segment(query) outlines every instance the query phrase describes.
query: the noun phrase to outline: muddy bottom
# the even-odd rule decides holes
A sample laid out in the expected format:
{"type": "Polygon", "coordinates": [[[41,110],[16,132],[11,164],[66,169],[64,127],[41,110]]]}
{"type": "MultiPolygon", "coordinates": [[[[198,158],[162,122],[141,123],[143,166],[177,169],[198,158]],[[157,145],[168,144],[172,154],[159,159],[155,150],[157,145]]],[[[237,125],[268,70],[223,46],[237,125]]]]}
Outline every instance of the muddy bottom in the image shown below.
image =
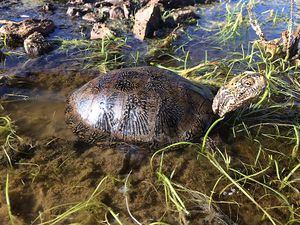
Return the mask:
{"type": "Polygon", "coordinates": [[[52,136],[55,137],[60,137],[64,139],[75,139],[70,129],[67,129],[66,124],[62,121],[64,121],[64,112],[65,104],[63,101],[55,100],[44,100],[32,100],[16,102],[8,104],[4,104],[5,108],[17,127],[18,131],[21,135],[28,136],[29,138],[33,138],[37,140],[48,138],[52,136]]]}
{"type": "MultiPolygon", "coordinates": [[[[23,153],[10,154],[13,166],[10,170],[7,160],[2,159],[1,170],[1,192],[5,193],[5,182],[8,177],[8,191],[13,217],[10,220],[5,195],[1,195],[0,214],[1,224],[8,224],[12,219],[15,224],[68,224],[75,223],[88,225],[93,224],[119,224],[118,219],[124,224],[134,224],[137,219],[142,225],[160,221],[169,224],[235,224],[270,224],[268,220],[261,221],[262,215],[236,188],[230,187],[224,190],[223,194],[213,197],[225,203],[209,205],[209,197],[216,181],[221,175],[206,157],[200,155],[196,147],[184,147],[171,150],[162,155],[158,153],[151,161],[152,151],[139,149],[144,152],[143,157],[134,161],[135,155],[127,156],[128,145],[120,143],[100,144],[96,146],[91,146],[80,142],[64,124],[64,102],[60,100],[35,99],[29,101],[13,102],[5,104],[6,113],[10,115],[18,129],[18,134],[23,140],[23,153]],[[166,196],[176,197],[168,187],[170,181],[179,197],[184,203],[184,208],[175,204],[170,198],[166,200],[166,196]],[[239,199],[239,205],[233,203],[235,199],[239,199]]],[[[244,140],[240,143],[235,143],[231,147],[225,146],[230,154],[230,149],[234,150],[233,163],[239,165],[239,160],[248,161],[254,160],[249,156],[243,154],[243,152],[252,152],[251,145],[246,146],[244,140]]],[[[220,191],[225,184],[217,188],[216,192],[220,191]]],[[[260,189],[250,188],[259,193],[260,189]]]]}
{"type": "MultiPolygon", "coordinates": [[[[1,173],[2,183],[1,188],[4,193],[5,176],[9,174],[9,196],[11,203],[11,210],[14,216],[13,221],[17,224],[39,224],[50,220],[63,213],[78,203],[87,201],[101,180],[106,177],[98,192],[92,199],[93,203],[74,213],[66,219],[62,219],[58,224],[80,223],[85,224],[99,224],[106,220],[113,222],[113,218],[108,212],[108,207],[119,215],[120,220],[125,224],[133,224],[132,220],[128,214],[126,207],[125,196],[128,200],[128,205],[131,211],[140,222],[147,224],[154,221],[165,221],[175,225],[183,215],[178,215],[170,201],[166,206],[163,188],[156,176],[158,162],[156,158],[151,169],[149,160],[151,154],[144,160],[138,168],[133,169],[125,188],[124,178],[128,175],[124,174],[124,166],[126,160],[125,153],[116,144],[97,146],[91,146],[78,142],[71,132],[63,123],[64,109],[64,102],[31,101],[5,105],[8,111],[15,112],[12,116],[17,126],[22,125],[18,131],[21,137],[32,141],[29,158],[19,160],[14,163],[14,169],[8,169],[2,165],[1,173]]],[[[213,175],[208,173],[195,177],[195,173],[207,170],[207,163],[200,164],[197,160],[197,153],[191,149],[186,151],[180,150],[167,154],[164,169],[171,171],[175,169],[174,179],[185,182],[186,186],[203,192],[210,191],[204,181],[213,175]]],[[[207,211],[207,203],[205,198],[200,199],[204,204],[195,205],[195,210],[184,219],[191,221],[205,220],[208,215],[203,216],[200,211],[207,211]]],[[[4,218],[1,224],[9,224],[8,213],[4,195],[1,195],[1,205],[0,218],[4,218]]],[[[132,168],[126,168],[128,173],[132,168]]]]}

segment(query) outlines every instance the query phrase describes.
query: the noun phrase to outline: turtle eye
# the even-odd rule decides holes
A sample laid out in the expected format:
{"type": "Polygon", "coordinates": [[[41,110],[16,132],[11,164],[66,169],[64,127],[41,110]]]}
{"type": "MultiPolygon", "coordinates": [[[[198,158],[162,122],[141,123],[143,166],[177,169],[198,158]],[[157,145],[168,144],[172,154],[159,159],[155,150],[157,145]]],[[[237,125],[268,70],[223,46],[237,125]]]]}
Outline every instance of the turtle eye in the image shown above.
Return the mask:
{"type": "Polygon", "coordinates": [[[248,78],[244,79],[242,83],[244,87],[245,86],[249,87],[252,86],[254,83],[254,79],[252,78],[248,78]]]}

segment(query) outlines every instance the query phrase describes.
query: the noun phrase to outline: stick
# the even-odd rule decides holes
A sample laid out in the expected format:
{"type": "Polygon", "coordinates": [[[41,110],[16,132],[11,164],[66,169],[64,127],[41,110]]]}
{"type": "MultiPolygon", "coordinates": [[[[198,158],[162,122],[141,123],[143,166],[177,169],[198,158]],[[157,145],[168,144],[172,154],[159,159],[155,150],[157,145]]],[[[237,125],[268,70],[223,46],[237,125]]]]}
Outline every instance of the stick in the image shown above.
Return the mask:
{"type": "Polygon", "coordinates": [[[254,30],[261,41],[266,42],[267,40],[264,33],[263,32],[258,22],[254,17],[252,13],[252,5],[249,4],[249,6],[247,8],[248,13],[249,17],[249,21],[252,28],[254,30]]]}

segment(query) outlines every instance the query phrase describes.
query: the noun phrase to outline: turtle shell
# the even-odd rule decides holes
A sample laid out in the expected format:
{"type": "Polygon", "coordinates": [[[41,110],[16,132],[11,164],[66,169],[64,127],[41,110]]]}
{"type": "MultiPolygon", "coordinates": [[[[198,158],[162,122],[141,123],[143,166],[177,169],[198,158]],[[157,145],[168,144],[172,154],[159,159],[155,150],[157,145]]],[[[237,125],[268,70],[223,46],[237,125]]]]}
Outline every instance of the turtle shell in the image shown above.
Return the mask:
{"type": "Polygon", "coordinates": [[[132,143],[141,143],[165,145],[176,142],[190,140],[203,134],[212,121],[214,116],[211,108],[212,100],[212,95],[209,89],[204,86],[196,85],[184,78],[172,72],[154,67],[136,67],[116,70],[109,72],[90,81],[70,95],[67,100],[66,113],[66,122],[82,140],[91,143],[109,140],[114,141],[122,141],[132,143]]]}

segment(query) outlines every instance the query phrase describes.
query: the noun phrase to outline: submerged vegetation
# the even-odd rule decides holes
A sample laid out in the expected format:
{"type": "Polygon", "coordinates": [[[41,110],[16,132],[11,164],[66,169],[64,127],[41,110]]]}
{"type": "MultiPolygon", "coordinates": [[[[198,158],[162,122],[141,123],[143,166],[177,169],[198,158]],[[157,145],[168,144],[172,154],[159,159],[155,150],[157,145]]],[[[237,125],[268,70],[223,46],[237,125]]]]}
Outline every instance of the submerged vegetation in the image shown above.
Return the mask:
{"type": "MultiPolygon", "coordinates": [[[[87,174],[80,174],[80,180],[72,180],[68,191],[78,194],[84,192],[78,199],[47,208],[40,207],[38,214],[28,217],[32,224],[84,224],[83,221],[106,224],[175,224],[194,224],[199,221],[199,215],[204,215],[202,223],[216,221],[220,224],[252,224],[244,220],[250,218],[261,224],[300,224],[300,159],[299,155],[300,141],[299,101],[300,95],[300,73],[298,67],[299,59],[288,60],[284,57],[273,57],[255,42],[243,43],[240,47],[227,50],[228,43],[237,43],[244,35],[240,31],[249,31],[251,26],[247,12],[248,6],[244,0],[237,3],[222,5],[227,13],[221,25],[218,23],[214,31],[198,24],[193,31],[181,31],[179,40],[175,37],[167,50],[156,51],[151,57],[157,57],[150,63],[175,72],[194,81],[207,84],[216,89],[233,76],[246,70],[261,72],[267,79],[267,87],[259,102],[232,114],[228,117],[216,120],[199,144],[186,142],[178,143],[168,146],[153,153],[151,159],[137,171],[133,170],[127,176],[99,171],[98,165],[94,166],[94,151],[89,158],[87,152],[83,161],[74,161],[85,154],[68,149],[51,137],[42,148],[49,157],[40,161],[55,167],[55,177],[43,177],[39,179],[52,179],[60,182],[68,176],[74,175],[74,163],[82,164],[77,169],[88,170],[87,174]],[[193,48],[199,41],[196,31],[213,33],[215,37],[208,39],[226,53],[224,57],[213,56],[211,60],[207,51],[201,63],[195,63],[193,48]],[[221,145],[211,137],[223,128],[229,140],[223,141],[221,145]],[[156,212],[153,208],[159,205],[164,211],[156,212]],[[62,156],[56,156],[55,148],[63,152],[62,156]],[[139,197],[146,202],[138,202],[139,197]]],[[[114,37],[100,41],[74,40],[58,40],[59,50],[75,56],[70,59],[87,68],[96,68],[102,72],[121,67],[127,66],[126,48],[130,49],[127,38],[114,37]]],[[[26,162],[21,161],[19,165],[11,161],[8,149],[19,150],[15,146],[20,139],[10,117],[4,114],[0,119],[0,130],[2,150],[11,167],[26,166],[26,162]]],[[[6,172],[5,195],[7,211],[11,224],[18,224],[14,213],[18,211],[13,204],[10,195],[10,182],[15,172],[1,168],[6,172]]],[[[286,15],[277,8],[260,13],[267,18],[263,21],[274,26],[284,21],[287,25],[286,15]]],[[[39,193],[38,174],[32,178],[25,173],[24,178],[17,177],[25,187],[35,187],[34,193],[39,193]]],[[[148,60],[137,51],[131,54],[133,66],[148,60]]],[[[260,1],[249,1],[254,12],[260,1]]],[[[99,156],[114,157],[113,153],[106,152],[99,156]]],[[[290,31],[293,24],[285,27],[290,31]]],[[[61,189],[54,193],[58,196],[61,189]]]]}
{"type": "Polygon", "coordinates": [[[11,150],[16,151],[17,151],[17,149],[16,144],[20,142],[22,140],[21,139],[16,133],[16,131],[11,119],[9,116],[1,116],[0,119],[0,143],[2,148],[1,150],[3,154],[1,155],[5,155],[7,159],[10,166],[12,167],[12,163],[10,158],[11,150]]]}

